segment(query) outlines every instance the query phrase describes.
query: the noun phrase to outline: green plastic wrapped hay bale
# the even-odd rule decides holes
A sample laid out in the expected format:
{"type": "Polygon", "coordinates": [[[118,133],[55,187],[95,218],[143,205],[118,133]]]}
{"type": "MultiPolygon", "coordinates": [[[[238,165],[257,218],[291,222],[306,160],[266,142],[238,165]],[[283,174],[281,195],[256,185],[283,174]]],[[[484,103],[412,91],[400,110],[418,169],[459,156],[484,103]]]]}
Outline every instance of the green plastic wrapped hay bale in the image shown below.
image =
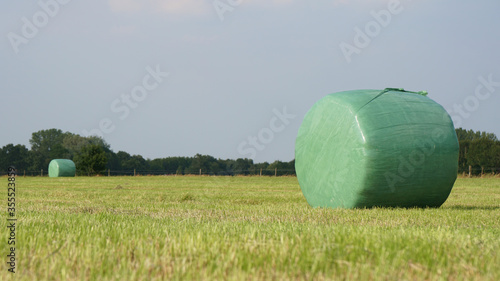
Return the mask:
{"type": "Polygon", "coordinates": [[[412,92],[390,88],[383,90],[359,90],[335,93],[327,96],[314,105],[306,115],[298,133],[295,151],[297,176],[302,191],[309,204],[314,207],[347,208],[358,208],[379,206],[384,207],[439,207],[445,202],[450,193],[457,176],[458,160],[458,142],[452,121],[442,106],[427,97],[427,92],[412,92]]]}
{"type": "Polygon", "coordinates": [[[76,173],[76,168],[74,162],[70,160],[66,159],[53,159],[49,164],[48,170],[49,174],[49,177],[74,177],[76,173]]]}

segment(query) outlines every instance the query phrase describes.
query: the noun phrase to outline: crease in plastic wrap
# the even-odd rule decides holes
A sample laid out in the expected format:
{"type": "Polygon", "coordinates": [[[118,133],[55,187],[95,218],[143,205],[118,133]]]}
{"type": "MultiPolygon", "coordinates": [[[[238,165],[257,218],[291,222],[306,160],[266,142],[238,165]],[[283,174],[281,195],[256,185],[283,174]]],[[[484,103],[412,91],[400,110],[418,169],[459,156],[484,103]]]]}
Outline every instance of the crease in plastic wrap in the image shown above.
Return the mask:
{"type": "Polygon", "coordinates": [[[313,207],[344,208],[396,207],[439,207],[447,200],[457,176],[458,162],[458,142],[452,120],[443,107],[426,96],[427,92],[411,92],[393,88],[382,90],[359,90],[334,93],[323,98],[307,113],[300,128],[296,141],[295,156],[297,177],[302,191],[309,204],[313,207]]]}
{"type": "Polygon", "coordinates": [[[68,159],[53,159],[49,164],[48,170],[49,174],[49,177],[74,177],[76,173],[76,167],[73,161],[68,159]]]}

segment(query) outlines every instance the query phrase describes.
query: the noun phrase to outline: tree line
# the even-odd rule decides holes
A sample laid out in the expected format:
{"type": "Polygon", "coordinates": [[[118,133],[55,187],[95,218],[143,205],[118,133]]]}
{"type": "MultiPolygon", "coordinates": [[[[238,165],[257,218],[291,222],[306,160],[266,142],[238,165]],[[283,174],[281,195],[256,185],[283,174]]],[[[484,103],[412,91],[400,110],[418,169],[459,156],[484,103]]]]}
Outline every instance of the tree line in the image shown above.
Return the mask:
{"type": "Polygon", "coordinates": [[[105,140],[96,136],[85,137],[57,129],[48,129],[32,133],[30,141],[31,149],[23,145],[8,144],[0,149],[0,171],[6,171],[9,166],[14,166],[19,172],[26,171],[30,174],[38,174],[43,170],[47,171],[51,159],[70,159],[74,161],[79,175],[91,175],[107,173],[109,170],[112,175],[135,174],[175,174],[182,175],[191,174],[226,175],[255,175],[259,174],[268,175],[295,175],[294,160],[288,162],[276,161],[272,163],[254,163],[252,159],[240,158],[235,160],[229,159],[217,159],[208,155],[197,154],[193,157],[171,157],[152,159],[146,159],[140,155],[132,155],[123,151],[114,152],[105,140]]]}
{"type": "MultiPolygon", "coordinates": [[[[6,171],[8,167],[12,165],[20,171],[26,171],[32,174],[37,174],[42,170],[47,170],[49,163],[52,159],[70,159],[74,161],[79,175],[94,175],[110,171],[113,175],[130,174],[134,172],[138,174],[176,174],[180,175],[193,174],[226,175],[275,175],[295,175],[294,160],[288,162],[276,161],[272,163],[254,163],[252,159],[240,158],[235,160],[229,159],[217,159],[211,156],[197,154],[193,157],[171,157],[151,159],[146,159],[139,155],[132,155],[123,151],[114,152],[105,140],[96,136],[85,137],[56,129],[48,129],[32,133],[32,137],[29,141],[31,148],[21,145],[7,144],[0,149],[0,171],[6,171]]],[[[474,174],[489,172],[498,173],[500,165],[500,143],[495,134],[457,128],[456,132],[460,147],[458,163],[459,167],[459,173],[468,172],[470,166],[474,174]]]]}
{"type": "Polygon", "coordinates": [[[461,173],[469,171],[469,166],[471,169],[473,174],[481,174],[489,172],[494,173],[500,173],[500,143],[495,134],[491,133],[469,130],[459,128],[454,131],[456,131],[459,142],[459,172],[461,173]]]}

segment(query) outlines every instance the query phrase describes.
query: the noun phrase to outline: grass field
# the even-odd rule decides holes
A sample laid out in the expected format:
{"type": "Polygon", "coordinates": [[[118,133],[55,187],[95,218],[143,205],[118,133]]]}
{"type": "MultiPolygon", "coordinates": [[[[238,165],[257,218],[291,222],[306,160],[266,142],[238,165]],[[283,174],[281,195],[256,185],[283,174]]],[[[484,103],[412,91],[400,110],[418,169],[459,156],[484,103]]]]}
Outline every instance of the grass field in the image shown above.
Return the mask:
{"type": "MultiPolygon", "coordinates": [[[[500,178],[458,179],[448,201],[439,209],[314,209],[308,206],[301,192],[295,177],[139,177],[17,178],[17,274],[7,273],[7,229],[3,227],[1,245],[4,266],[0,274],[0,280],[209,280],[300,280],[500,280],[500,178]]],[[[3,177],[5,189],[1,196],[5,223],[7,204],[7,178],[3,177]]]]}

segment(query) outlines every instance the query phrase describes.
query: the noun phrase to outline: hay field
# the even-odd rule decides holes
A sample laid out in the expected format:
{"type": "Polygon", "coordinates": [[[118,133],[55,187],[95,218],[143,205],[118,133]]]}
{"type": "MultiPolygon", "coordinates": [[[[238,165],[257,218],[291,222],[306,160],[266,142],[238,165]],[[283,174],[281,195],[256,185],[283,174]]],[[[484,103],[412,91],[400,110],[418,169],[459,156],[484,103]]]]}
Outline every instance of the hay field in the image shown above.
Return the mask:
{"type": "MultiPolygon", "coordinates": [[[[364,209],[350,210],[314,209],[308,206],[294,177],[238,177],[138,176],[134,177],[90,177],[62,178],[18,177],[16,183],[17,232],[16,251],[17,263],[15,276],[8,272],[5,263],[0,274],[0,280],[305,280],[500,280],[500,178],[458,178],[449,200],[439,209],[364,209]]],[[[1,196],[5,224],[7,204],[7,178],[3,177],[5,189],[1,196]]],[[[7,260],[7,231],[4,227],[1,242],[2,256],[7,260]]]]}

